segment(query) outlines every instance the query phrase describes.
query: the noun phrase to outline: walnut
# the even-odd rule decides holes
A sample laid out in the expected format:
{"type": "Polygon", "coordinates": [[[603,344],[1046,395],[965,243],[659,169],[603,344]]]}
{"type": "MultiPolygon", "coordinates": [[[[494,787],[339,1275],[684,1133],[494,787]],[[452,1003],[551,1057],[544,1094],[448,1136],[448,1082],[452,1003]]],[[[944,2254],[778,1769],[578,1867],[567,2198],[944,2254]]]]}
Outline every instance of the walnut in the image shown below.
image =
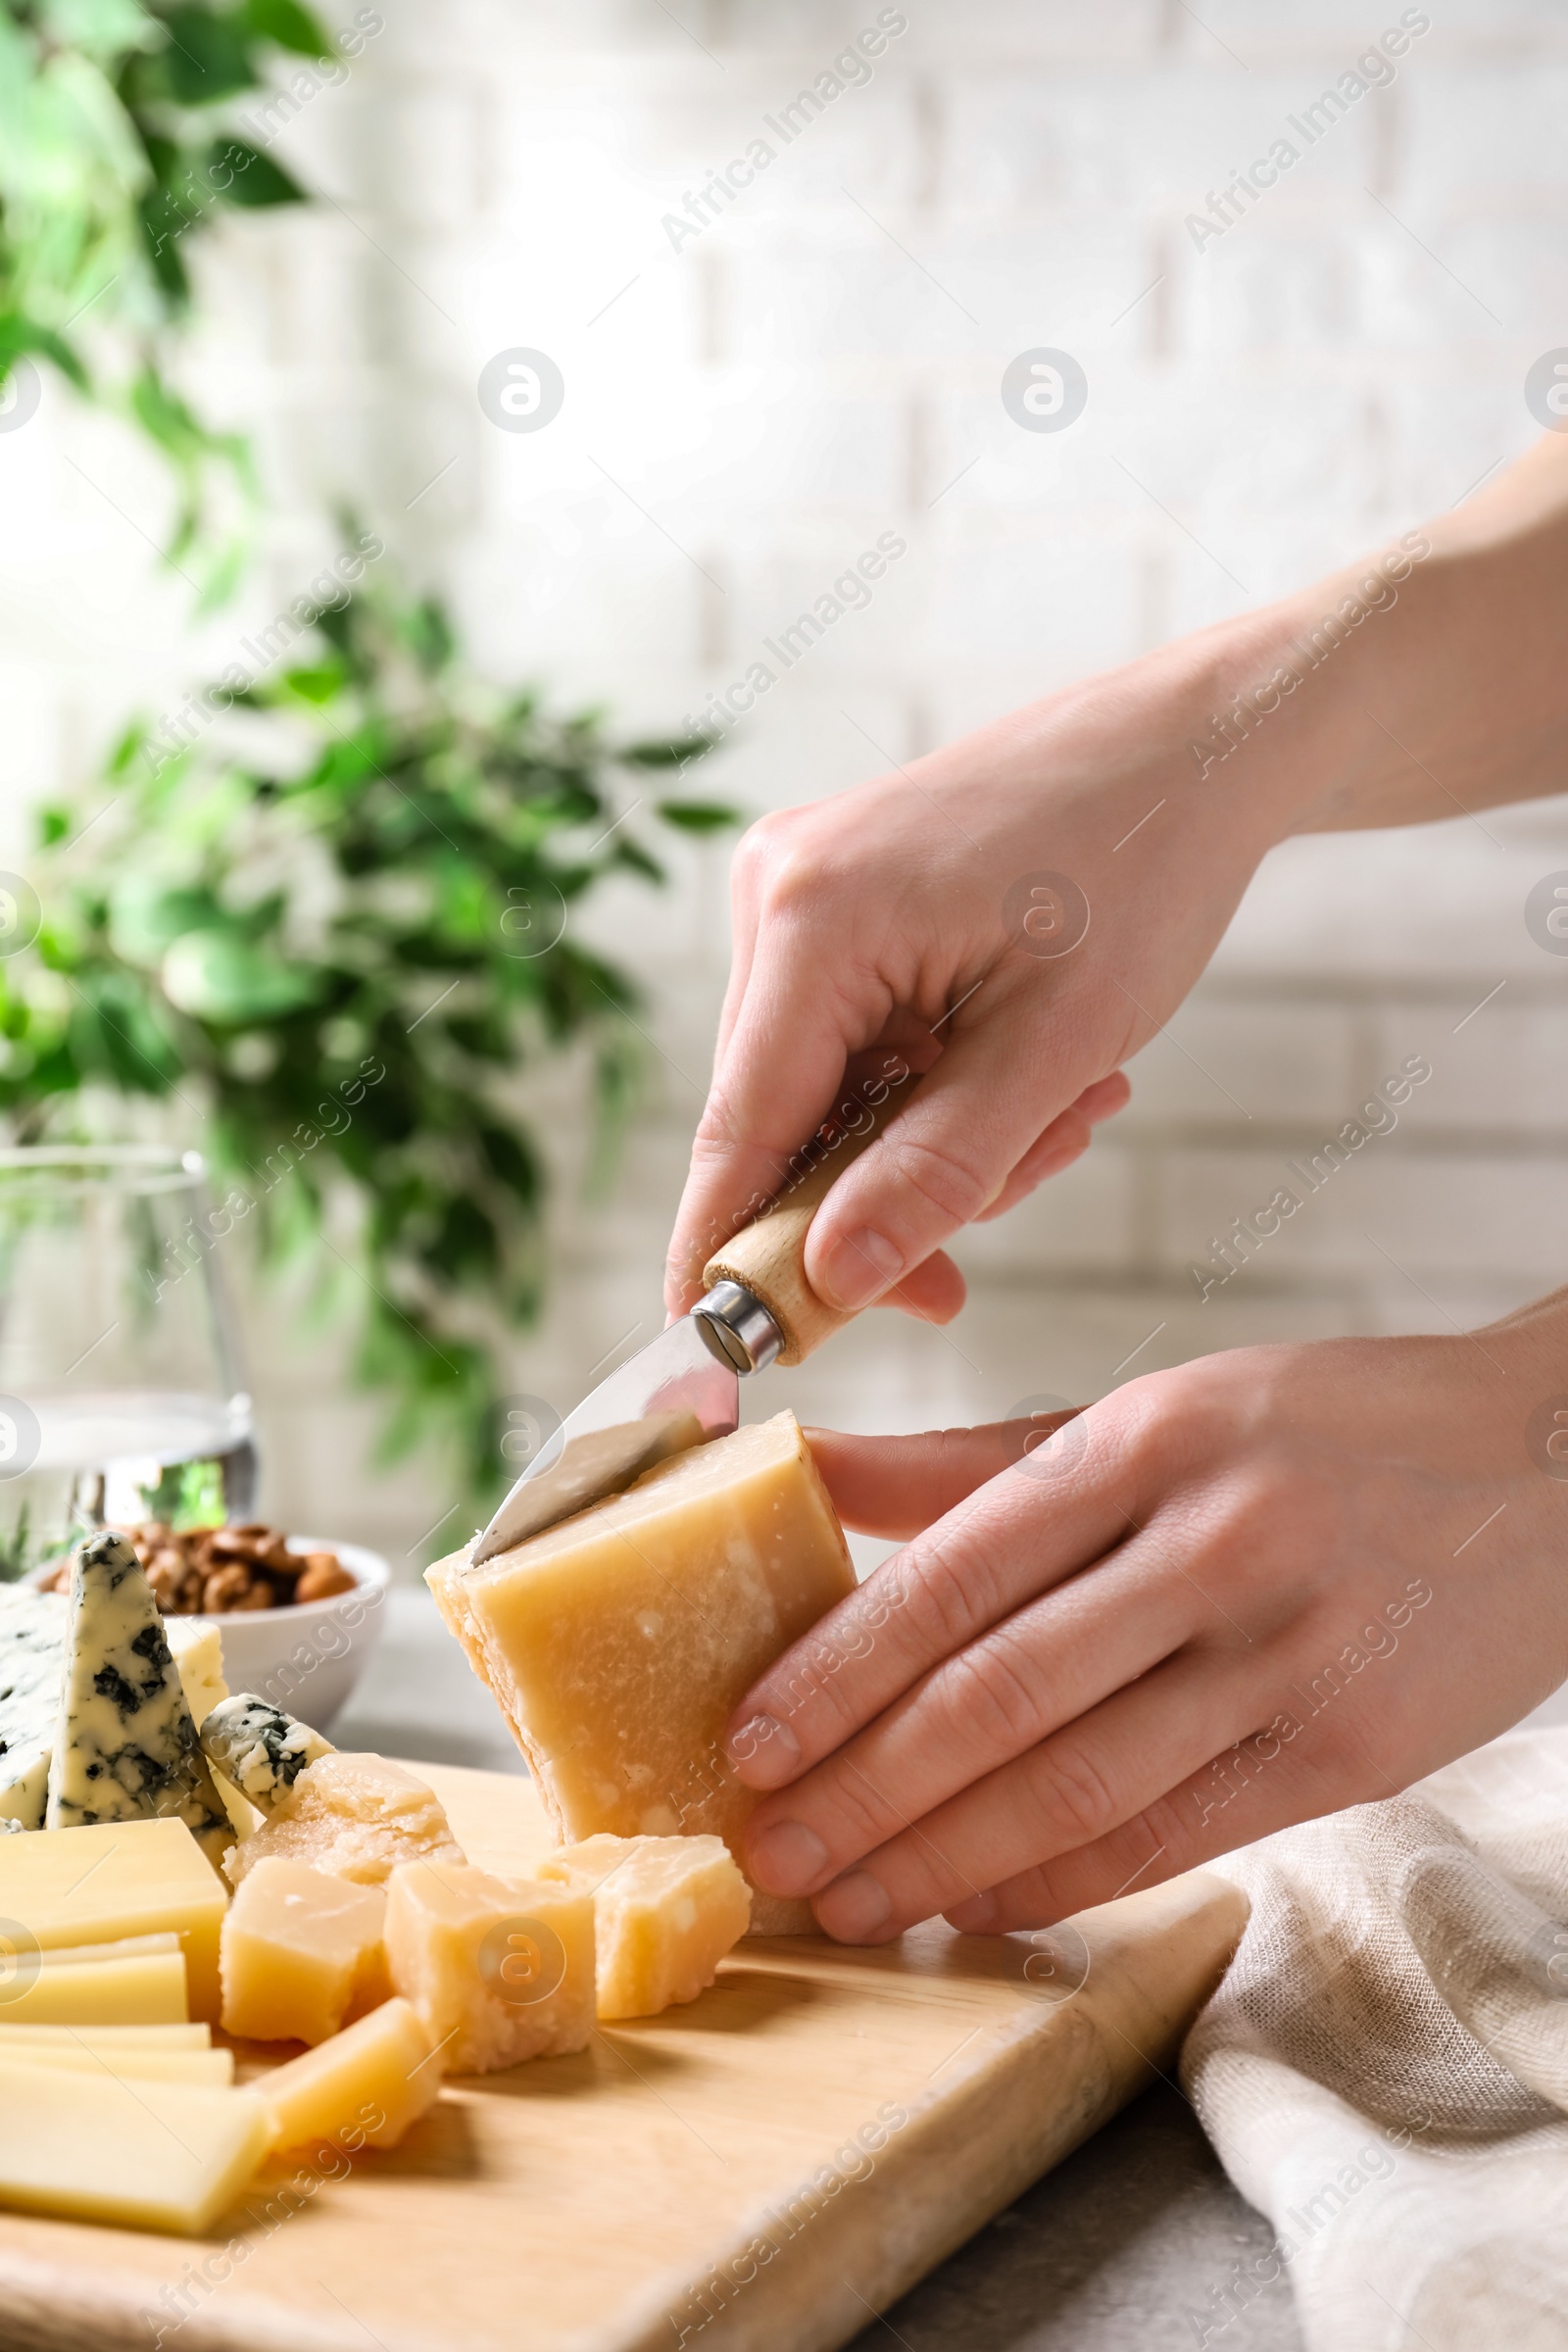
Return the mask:
{"type": "MultiPolygon", "coordinates": [[[[247,1601],[253,1586],[249,1568],[235,1562],[213,1569],[206,1579],[203,1593],[203,1611],[208,1614],[222,1613],[256,1603],[247,1601]]],[[[261,1605],[268,1605],[265,1596],[261,1605]]]]}
{"type": "Polygon", "coordinates": [[[153,1557],[146,1570],[148,1583],[160,1609],[166,1613],[178,1612],[185,1580],[185,1564],[179,1552],[172,1548],[167,1548],[153,1557]]]}
{"type": "Polygon", "coordinates": [[[295,1589],[294,1598],[301,1604],[318,1601],[355,1589],[355,1578],[343,1568],[335,1553],[318,1551],[307,1555],[306,1563],[295,1589]]]}

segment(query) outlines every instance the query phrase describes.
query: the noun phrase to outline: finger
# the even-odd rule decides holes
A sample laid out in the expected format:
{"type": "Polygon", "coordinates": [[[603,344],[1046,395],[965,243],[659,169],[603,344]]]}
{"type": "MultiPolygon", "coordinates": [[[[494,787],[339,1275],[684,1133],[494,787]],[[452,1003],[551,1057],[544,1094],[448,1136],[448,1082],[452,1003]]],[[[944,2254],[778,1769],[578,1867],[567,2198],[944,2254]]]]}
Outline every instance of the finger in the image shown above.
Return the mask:
{"type": "Polygon", "coordinates": [[[965,1030],[950,1044],[915,1095],[839,1180],[815,1215],[804,1253],[808,1278],[820,1297],[843,1311],[860,1311],[1000,1195],[1009,1173],[1039,1135],[1040,1087],[1019,1082],[1025,1038],[1004,1003],[985,1020],[965,1030]]]}
{"type": "Polygon", "coordinates": [[[1096,1082],[1044,1130],[1010,1173],[1000,1196],[982,1210],[975,1221],[987,1221],[1004,1213],[1051,1176],[1061,1172],[1088,1150],[1094,1127],[1125,1107],[1132,1087],[1121,1072],[1096,1082]]]}
{"type": "Polygon", "coordinates": [[[900,1309],[914,1318],[941,1326],[951,1322],[963,1306],[967,1294],[966,1282],[960,1270],[946,1252],[939,1250],[911,1270],[877,1302],[879,1306],[900,1309]]]}
{"type": "Polygon", "coordinates": [[[847,1941],[883,1941],[938,1912],[947,1912],[1022,1872],[1108,1836],[1194,1775],[1219,1750],[1256,1729],[1255,1672],[1236,1658],[1183,1653],[909,1825],[815,1896],[812,1909],[825,1932],[847,1941]]]}
{"type": "MultiPolygon", "coordinates": [[[[1106,1835],[1020,1872],[946,1910],[950,1924],[969,1934],[999,1934],[1019,1928],[1044,1927],[1125,1892],[1152,1886],[1282,1829],[1340,1809],[1367,1794],[1346,1753],[1289,1712],[1289,1691],[1286,1704],[1263,1730],[1227,1746],[1150,1805],[1106,1835]]],[[[1401,1783],[1373,1767],[1372,1782],[1377,1794],[1396,1794],[1401,1783]]]]}
{"type": "Polygon", "coordinates": [[[805,1434],[840,1519],[855,1530],[884,1538],[910,1539],[952,1510],[977,1489],[1022,1458],[1028,1446],[1076,1416],[1067,1413],[906,1436],[857,1436],[809,1427],[805,1434]]]}
{"type": "Polygon", "coordinates": [[[740,1779],[753,1788],[771,1789],[795,1779],[877,1716],[929,1669],[1016,1607],[1106,1552],[1130,1524],[1122,1494],[1131,1480],[1118,1455],[1089,1437],[1078,1459],[1055,1466],[1044,1450],[979,1489],[877,1571],[777,1660],[744,1697],[726,1734],[726,1749],[740,1779]]]}
{"type": "Polygon", "coordinates": [[[725,1241],[774,1197],[792,1155],[814,1134],[831,1107],[849,1056],[875,1035],[888,1011],[887,991],[869,974],[860,988],[823,987],[823,958],[804,923],[778,917],[775,927],[788,929],[788,941],[760,944],[740,1007],[699,1125],[666,1265],[666,1299],[672,1313],[684,1313],[702,1293],[702,1266],[725,1241]]]}
{"type": "Polygon", "coordinates": [[[1012,1615],[934,1670],[866,1730],[789,1788],[763,1799],[746,1826],[747,1873],[766,1893],[811,1895],[908,1825],[1031,1749],[1156,1667],[1191,1637],[1200,1597],[1180,1580],[1154,1574],[1152,1559],[1135,1545],[1012,1615]]]}
{"type": "Polygon", "coordinates": [[[714,1069],[721,1065],[748,987],[755,950],[760,914],[759,861],[743,852],[744,836],[731,862],[730,883],[731,929],[731,965],[715,1040],[714,1069]]]}

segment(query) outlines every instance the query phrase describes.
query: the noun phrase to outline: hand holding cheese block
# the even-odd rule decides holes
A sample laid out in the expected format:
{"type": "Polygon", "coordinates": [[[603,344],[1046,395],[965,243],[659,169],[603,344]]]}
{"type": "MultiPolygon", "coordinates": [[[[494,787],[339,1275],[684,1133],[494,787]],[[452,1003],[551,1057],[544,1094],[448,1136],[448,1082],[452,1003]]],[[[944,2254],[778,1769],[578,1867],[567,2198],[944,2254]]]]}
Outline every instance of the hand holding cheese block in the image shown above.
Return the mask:
{"type": "Polygon", "coordinates": [[[416,2012],[447,2073],[490,2072],[538,2056],[564,2054],[586,2048],[596,2018],[594,1907],[591,1894],[557,1883],[506,1881],[476,1868],[414,1863],[397,1869],[388,1886],[385,1941],[392,1984],[416,2012]]]}
{"type": "Polygon", "coordinates": [[[131,1544],[116,1531],[104,1530],[80,1544],[73,1560],[62,1701],[50,1768],[45,1825],[50,1830],[160,1817],[183,1821],[217,1869],[232,1830],[212,1779],[152,1592],[131,1544]]]}
{"type": "Polygon", "coordinates": [[[602,1835],[556,1852],[537,1865],[539,1878],[586,1889],[594,1896],[597,2012],[605,2020],[653,2016],[675,2004],[693,2000],[714,1981],[718,1962],[748,1931],[752,1898],[745,1880],[722,1840],[712,1836],[624,1838],[602,1835]]]}
{"type": "Polygon", "coordinates": [[[222,1859],[230,1882],[236,1888],[261,1860],[273,1856],[303,1863],[318,1871],[368,1886],[382,1886],[398,1864],[430,1857],[462,1865],[465,1859],[453,1838],[443,1809],[430,1788],[403,1767],[373,1754],[330,1752],[306,1766],[255,1834],[229,1848],[222,1859]]]}
{"type": "MultiPolygon", "coordinates": [[[[757,1797],[737,1781],[721,1743],[730,1713],[760,1674],[856,1585],[836,1514],[794,1416],[786,1412],[662,1462],[624,1492],[475,1568],[465,1551],[429,1568],[426,1578],[449,1625],[507,1715],[562,1839],[715,1833],[739,1858],[741,1831],[757,1797]]],[[[752,1933],[808,1932],[814,1926],[808,1903],[754,1897],[752,1933]]]]}
{"type": "Polygon", "coordinates": [[[305,1865],[274,1856],[261,1859],[245,1876],[223,1924],[220,1942],[223,2031],[258,2039],[298,2039],[317,2045],[337,2033],[352,2005],[370,2006],[390,1993],[382,1949],[385,1897],[379,1889],[327,1876],[305,1865]]]}

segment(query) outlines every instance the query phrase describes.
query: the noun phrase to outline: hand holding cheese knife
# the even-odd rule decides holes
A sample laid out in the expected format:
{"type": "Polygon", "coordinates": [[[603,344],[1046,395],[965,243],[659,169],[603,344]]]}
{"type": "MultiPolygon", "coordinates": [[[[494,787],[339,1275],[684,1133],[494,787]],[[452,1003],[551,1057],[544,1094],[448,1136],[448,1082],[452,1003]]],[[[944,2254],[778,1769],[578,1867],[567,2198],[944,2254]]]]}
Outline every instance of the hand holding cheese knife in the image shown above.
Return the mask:
{"type": "MultiPolygon", "coordinates": [[[[900,1439],[810,1434],[817,1462],[845,1523],[907,1544],[760,1678],[730,1727],[735,1769],[762,1797],[745,1845],[754,1883],[781,1896],[810,1895],[822,1926],[847,1940],[881,1940],[939,1910],[973,1932],[1040,1926],[1307,1817],[1396,1790],[1507,1727],[1568,1676],[1568,1609],[1555,1564],[1568,1533],[1568,1490],[1529,1447],[1529,1415],[1568,1384],[1568,1295],[1554,1296],[1483,1332],[1243,1348],[1129,1379],[1075,1421],[1071,1443],[1015,1424],[900,1439]]],[[[1119,1066],[1164,1023],[1201,971],[1264,852],[1296,832],[1412,822],[1560,789],[1568,689],[1550,649],[1568,616],[1568,446],[1550,436],[1498,480],[1380,567],[1376,623],[1298,676],[1301,639],[1365,583],[1352,571],[1046,701],[894,775],[755,826],[735,860],[735,950],[710,1096],[670,1254],[669,1308],[690,1320],[715,1241],[744,1220],[862,1054],[898,1054],[928,1074],[914,1098],[825,1198],[800,1248],[805,1282],[839,1316],[880,1299],[943,1322],[962,1303],[962,1280],[939,1246],[965,1222],[1000,1213],[1085,1149],[1091,1126],[1127,1100],[1119,1066]],[[1092,918],[1062,954],[1042,954],[1004,918],[1010,889],[1045,869],[1079,893],[1092,918]]]]}

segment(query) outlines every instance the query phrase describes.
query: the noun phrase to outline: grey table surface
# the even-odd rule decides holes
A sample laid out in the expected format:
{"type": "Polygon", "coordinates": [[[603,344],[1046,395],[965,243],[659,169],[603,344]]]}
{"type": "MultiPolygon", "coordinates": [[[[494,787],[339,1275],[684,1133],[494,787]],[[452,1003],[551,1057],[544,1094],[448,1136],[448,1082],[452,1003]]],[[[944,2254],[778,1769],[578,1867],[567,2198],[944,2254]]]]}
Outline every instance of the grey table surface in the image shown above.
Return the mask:
{"type": "MultiPolygon", "coordinates": [[[[1286,2278],[1262,2288],[1250,2278],[1243,2302],[1220,2300],[1238,2273],[1271,2243],[1271,2228],[1235,2192],[1186,2100],[1172,2086],[1159,2082],[980,2231],[855,2340],[858,2352],[1197,2352],[1206,2323],[1218,2352],[1301,2352],[1286,2278]]],[[[377,1654],[331,1735],[337,1744],[495,1770],[519,1771],[517,1752],[494,1704],[474,1680],[423,1590],[393,1592],[377,1654]]]]}
{"type": "Polygon", "coordinates": [[[1205,2341],[1219,2352],[1301,2352],[1288,2278],[1260,2287],[1250,2275],[1240,2297],[1225,2292],[1272,2240],[1271,2227],[1231,2186],[1188,2103],[1163,2082],[1147,2091],[856,2337],[854,2352],[1196,2352],[1205,2341]]]}

